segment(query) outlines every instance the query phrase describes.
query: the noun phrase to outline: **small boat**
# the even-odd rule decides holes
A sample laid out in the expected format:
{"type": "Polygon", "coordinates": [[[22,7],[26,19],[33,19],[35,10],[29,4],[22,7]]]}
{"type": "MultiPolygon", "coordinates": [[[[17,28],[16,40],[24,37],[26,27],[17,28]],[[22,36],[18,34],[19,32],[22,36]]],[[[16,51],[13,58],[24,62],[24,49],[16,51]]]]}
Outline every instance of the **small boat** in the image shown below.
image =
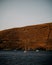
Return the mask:
{"type": "Polygon", "coordinates": [[[36,51],[37,52],[39,52],[38,48],[36,51]]]}
{"type": "Polygon", "coordinates": [[[13,50],[16,51],[18,50],[13,50]]]}
{"type": "Polygon", "coordinates": [[[28,52],[26,51],[25,49],[24,53],[28,52]]]}

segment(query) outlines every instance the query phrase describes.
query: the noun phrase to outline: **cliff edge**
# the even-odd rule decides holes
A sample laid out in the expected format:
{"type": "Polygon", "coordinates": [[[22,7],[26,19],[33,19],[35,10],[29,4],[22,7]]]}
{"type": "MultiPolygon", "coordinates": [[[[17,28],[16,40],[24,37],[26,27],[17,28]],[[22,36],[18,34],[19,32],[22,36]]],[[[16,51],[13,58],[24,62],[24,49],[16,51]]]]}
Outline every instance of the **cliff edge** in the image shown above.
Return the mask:
{"type": "Polygon", "coordinates": [[[26,50],[34,50],[38,48],[42,48],[48,50],[52,50],[52,23],[44,23],[46,24],[42,24],[29,26],[18,28],[14,28],[0,31],[0,50],[5,50],[3,49],[11,50],[15,49],[20,50],[24,50],[26,46],[26,50]]]}

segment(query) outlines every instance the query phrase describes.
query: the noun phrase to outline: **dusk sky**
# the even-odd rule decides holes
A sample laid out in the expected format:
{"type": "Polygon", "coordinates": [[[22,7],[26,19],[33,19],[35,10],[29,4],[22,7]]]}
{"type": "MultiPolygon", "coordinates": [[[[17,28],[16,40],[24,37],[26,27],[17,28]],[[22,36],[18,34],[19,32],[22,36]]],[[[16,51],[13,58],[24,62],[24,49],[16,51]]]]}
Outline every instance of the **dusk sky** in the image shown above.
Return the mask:
{"type": "Polygon", "coordinates": [[[21,27],[30,25],[34,25],[44,23],[52,22],[52,0],[0,0],[0,30],[2,30],[16,27],[21,27]]]}

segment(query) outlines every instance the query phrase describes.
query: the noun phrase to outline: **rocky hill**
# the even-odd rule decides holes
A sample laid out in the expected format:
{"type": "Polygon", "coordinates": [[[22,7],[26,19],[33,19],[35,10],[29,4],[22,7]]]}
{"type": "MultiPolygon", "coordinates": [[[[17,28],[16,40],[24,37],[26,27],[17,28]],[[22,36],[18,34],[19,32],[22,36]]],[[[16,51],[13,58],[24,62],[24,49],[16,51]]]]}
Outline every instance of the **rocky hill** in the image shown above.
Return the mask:
{"type": "Polygon", "coordinates": [[[48,50],[52,50],[52,23],[44,23],[46,24],[42,24],[29,26],[18,28],[14,28],[0,31],[0,50],[15,50],[13,49],[21,50],[25,50],[23,49],[30,50],[34,50],[38,48],[39,50],[40,48],[43,49],[48,50]]]}

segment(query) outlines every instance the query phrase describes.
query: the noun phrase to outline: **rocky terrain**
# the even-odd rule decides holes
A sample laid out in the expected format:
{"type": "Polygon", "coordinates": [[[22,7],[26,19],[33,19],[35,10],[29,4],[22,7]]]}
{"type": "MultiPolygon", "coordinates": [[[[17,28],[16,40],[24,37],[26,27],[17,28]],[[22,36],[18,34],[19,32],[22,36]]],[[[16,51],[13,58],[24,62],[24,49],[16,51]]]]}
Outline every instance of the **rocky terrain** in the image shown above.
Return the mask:
{"type": "Polygon", "coordinates": [[[0,50],[15,50],[13,49],[20,50],[25,50],[23,49],[30,50],[41,49],[48,50],[52,50],[52,23],[44,23],[46,24],[42,24],[29,26],[18,28],[14,28],[0,31],[0,50]]]}

